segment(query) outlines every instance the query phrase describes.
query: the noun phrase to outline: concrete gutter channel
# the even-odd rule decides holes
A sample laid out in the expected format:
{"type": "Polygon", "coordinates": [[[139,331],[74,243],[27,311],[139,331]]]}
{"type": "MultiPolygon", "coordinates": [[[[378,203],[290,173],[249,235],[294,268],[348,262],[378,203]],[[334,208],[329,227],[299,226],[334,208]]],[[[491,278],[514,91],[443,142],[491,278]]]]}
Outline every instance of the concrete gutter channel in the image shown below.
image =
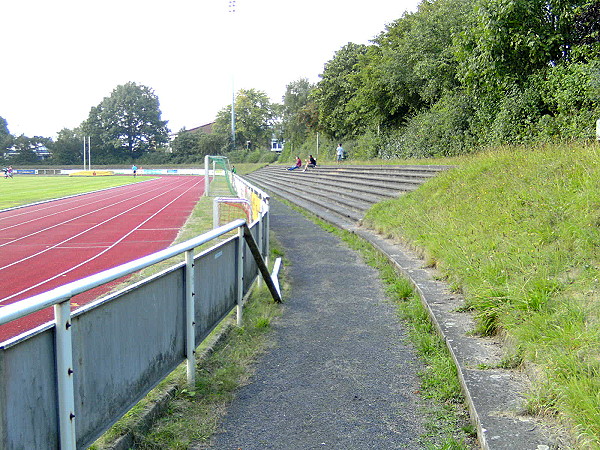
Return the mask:
{"type": "MultiPolygon", "coordinates": [[[[333,202],[327,203],[321,200],[317,206],[304,191],[300,182],[310,172],[285,174],[277,172],[277,185],[273,181],[274,170],[281,171],[281,165],[264,168],[246,177],[271,192],[311,212],[321,219],[341,228],[354,233],[371,243],[389,259],[413,284],[439,333],[444,338],[455,362],[473,422],[476,426],[480,444],[483,449],[497,450],[514,449],[540,450],[561,448],[560,439],[548,424],[530,416],[525,415],[523,411],[525,400],[523,393],[527,392],[527,377],[523,373],[513,370],[480,368],[485,367],[496,367],[500,364],[503,353],[500,342],[493,338],[486,338],[470,335],[475,326],[471,314],[458,312],[464,301],[461,296],[453,293],[445,282],[437,280],[435,272],[431,269],[425,268],[422,260],[408,248],[383,238],[368,230],[359,227],[354,214],[350,217],[346,210],[333,202]]],[[[343,166],[343,170],[337,169],[340,182],[345,171],[354,172],[362,169],[343,166]]],[[[435,166],[433,173],[444,169],[439,166],[435,166]]],[[[421,179],[421,183],[430,178],[431,173],[421,179]]],[[[414,166],[421,170],[424,166],[414,166]]],[[[318,182],[318,178],[313,178],[313,182],[318,182]]],[[[358,184],[358,180],[354,179],[353,183],[358,184]]],[[[393,174],[393,168],[387,168],[393,174]]],[[[313,172],[322,170],[318,167],[313,172]]]]}

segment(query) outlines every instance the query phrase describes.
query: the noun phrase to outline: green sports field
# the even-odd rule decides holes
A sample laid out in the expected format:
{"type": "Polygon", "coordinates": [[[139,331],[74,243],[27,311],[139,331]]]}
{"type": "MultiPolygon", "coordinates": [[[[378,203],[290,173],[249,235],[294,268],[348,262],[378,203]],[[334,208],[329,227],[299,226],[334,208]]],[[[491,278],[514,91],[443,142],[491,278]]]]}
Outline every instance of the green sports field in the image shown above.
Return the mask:
{"type": "Polygon", "coordinates": [[[122,176],[98,177],[40,176],[21,176],[17,175],[11,179],[0,179],[0,210],[13,207],[45,200],[53,199],[123,185],[134,183],[150,179],[149,177],[139,177],[135,178],[122,176]]]}

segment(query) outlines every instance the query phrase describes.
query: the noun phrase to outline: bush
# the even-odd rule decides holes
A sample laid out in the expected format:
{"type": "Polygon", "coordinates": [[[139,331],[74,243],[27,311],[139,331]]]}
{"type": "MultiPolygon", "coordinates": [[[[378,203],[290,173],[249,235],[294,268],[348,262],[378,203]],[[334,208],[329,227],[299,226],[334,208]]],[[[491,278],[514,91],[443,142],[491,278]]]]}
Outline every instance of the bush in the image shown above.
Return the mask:
{"type": "Polygon", "coordinates": [[[379,156],[384,159],[399,158],[421,158],[459,155],[471,152],[476,141],[471,131],[471,121],[474,114],[474,108],[469,97],[461,93],[448,93],[429,109],[421,112],[410,119],[405,126],[397,130],[390,130],[382,136],[379,156]]]}

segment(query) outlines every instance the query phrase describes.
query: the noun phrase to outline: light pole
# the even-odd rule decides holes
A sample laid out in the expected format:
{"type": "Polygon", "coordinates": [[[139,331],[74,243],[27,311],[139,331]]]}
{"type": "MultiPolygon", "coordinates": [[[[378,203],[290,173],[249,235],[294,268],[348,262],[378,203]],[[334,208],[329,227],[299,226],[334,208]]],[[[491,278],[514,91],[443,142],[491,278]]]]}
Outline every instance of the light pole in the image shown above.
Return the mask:
{"type": "Polygon", "coordinates": [[[83,166],[84,171],[87,170],[91,170],[91,137],[87,135],[87,146],[86,143],[86,136],[83,136],[83,166]],[[86,158],[87,156],[87,160],[86,162],[86,158]]]}
{"type": "MultiPolygon", "coordinates": [[[[232,92],[231,115],[231,136],[233,149],[234,151],[236,147],[235,128],[235,92],[234,73],[235,59],[231,57],[232,85],[232,92]]],[[[233,30],[231,34],[231,53],[234,54],[235,40],[235,22],[233,19],[235,17],[236,5],[236,0],[229,0],[229,12],[232,14],[232,27],[233,30]]]]}

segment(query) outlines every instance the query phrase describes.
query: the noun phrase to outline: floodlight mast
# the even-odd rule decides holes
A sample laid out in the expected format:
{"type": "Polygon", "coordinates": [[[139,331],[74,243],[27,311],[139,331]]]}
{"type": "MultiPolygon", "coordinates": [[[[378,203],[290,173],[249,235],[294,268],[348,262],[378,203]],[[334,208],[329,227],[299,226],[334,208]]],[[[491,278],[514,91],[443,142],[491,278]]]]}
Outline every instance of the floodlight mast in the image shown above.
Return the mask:
{"type": "MultiPolygon", "coordinates": [[[[235,66],[234,58],[231,58],[232,66],[232,92],[231,115],[231,130],[232,150],[235,150],[236,146],[235,127],[235,94],[234,71],[234,64],[235,66]]],[[[236,25],[234,20],[236,8],[236,0],[229,0],[229,11],[232,15],[232,21],[233,27],[231,42],[231,49],[233,54],[235,42],[234,36],[235,26],[236,25]]]]}

